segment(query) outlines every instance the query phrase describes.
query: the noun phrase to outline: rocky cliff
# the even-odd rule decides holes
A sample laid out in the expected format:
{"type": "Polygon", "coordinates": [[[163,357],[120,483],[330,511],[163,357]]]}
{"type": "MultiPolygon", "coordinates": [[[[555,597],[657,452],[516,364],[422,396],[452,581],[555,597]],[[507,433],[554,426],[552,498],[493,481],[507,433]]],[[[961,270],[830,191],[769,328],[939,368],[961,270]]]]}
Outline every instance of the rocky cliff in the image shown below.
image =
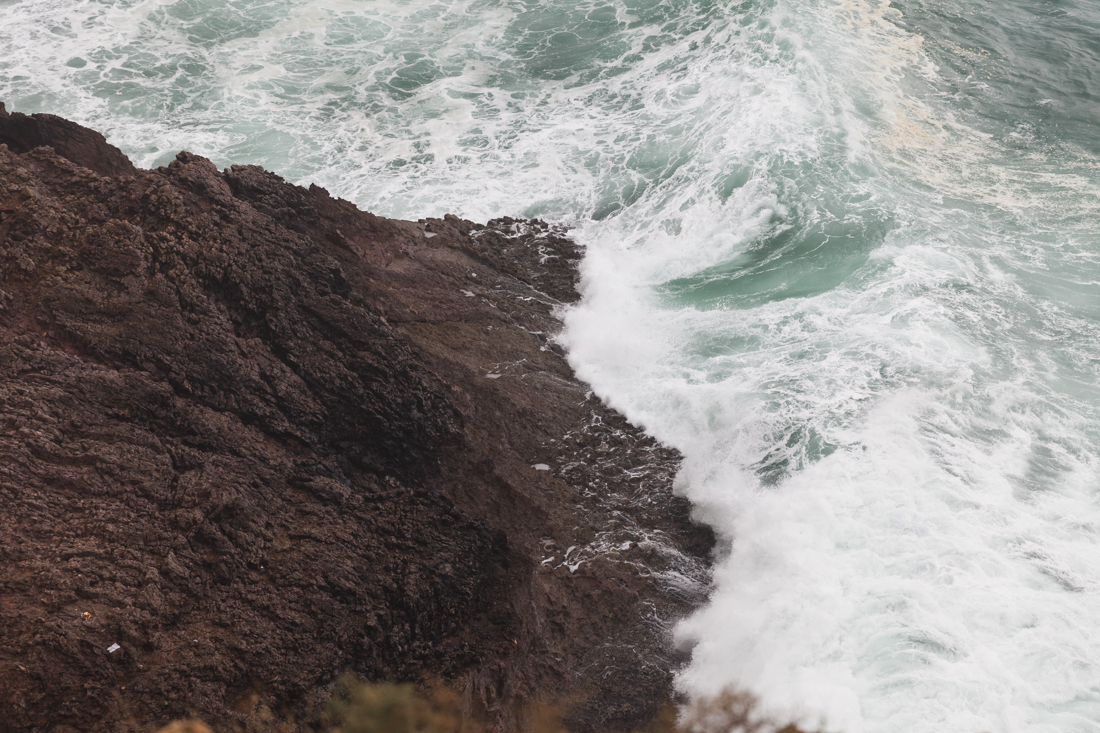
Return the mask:
{"type": "Polygon", "coordinates": [[[194,714],[225,730],[308,729],[323,714],[336,675],[349,671],[367,680],[441,677],[461,689],[469,709],[514,730],[519,703],[536,699],[562,705],[576,731],[623,730],[644,723],[669,696],[670,672],[679,661],[668,640],[668,625],[699,601],[706,588],[711,535],[690,522],[688,506],[670,492],[678,458],[600,403],[574,376],[553,340],[556,308],[575,299],[576,245],[543,222],[502,219],[481,226],[449,216],[412,223],[372,216],[316,187],[298,188],[255,166],[219,170],[200,156],[182,152],[169,167],[140,171],[97,133],[53,116],[9,114],[0,109],[0,731],[136,731],[194,714]]]}

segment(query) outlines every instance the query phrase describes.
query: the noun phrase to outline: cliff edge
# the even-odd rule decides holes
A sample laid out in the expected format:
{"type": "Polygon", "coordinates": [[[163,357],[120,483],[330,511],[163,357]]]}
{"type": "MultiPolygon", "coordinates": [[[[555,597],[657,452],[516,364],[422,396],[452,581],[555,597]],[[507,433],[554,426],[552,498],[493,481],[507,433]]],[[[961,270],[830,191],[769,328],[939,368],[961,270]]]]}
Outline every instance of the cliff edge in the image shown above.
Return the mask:
{"type": "Polygon", "coordinates": [[[54,116],[10,114],[0,109],[0,731],[144,731],[178,717],[200,716],[221,730],[309,729],[324,711],[336,676],[347,671],[369,681],[442,677],[460,689],[470,710],[515,730],[518,705],[532,699],[563,706],[574,731],[621,731],[646,723],[670,695],[671,670],[681,661],[669,645],[668,626],[700,602],[707,587],[711,533],[689,521],[689,507],[670,490],[679,459],[601,403],[576,379],[553,340],[556,307],[576,299],[575,266],[581,254],[566,234],[542,222],[501,219],[482,226],[450,216],[413,223],[374,217],[316,187],[301,188],[253,165],[218,171],[208,160],[185,152],[158,170],[139,170],[97,133],[54,116]]]}

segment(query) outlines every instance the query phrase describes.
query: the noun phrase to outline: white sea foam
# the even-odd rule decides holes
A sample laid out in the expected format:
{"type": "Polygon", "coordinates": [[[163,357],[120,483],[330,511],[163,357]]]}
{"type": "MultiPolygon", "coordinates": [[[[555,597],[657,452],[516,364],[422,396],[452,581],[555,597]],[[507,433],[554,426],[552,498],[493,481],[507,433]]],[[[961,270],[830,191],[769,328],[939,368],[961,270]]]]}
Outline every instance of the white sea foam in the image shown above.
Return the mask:
{"type": "MultiPolygon", "coordinates": [[[[688,693],[711,693],[731,682],[754,689],[776,713],[844,731],[1100,731],[1098,591],[1097,414],[1097,389],[1080,384],[1096,376],[1096,341],[1070,335],[1096,329],[1063,293],[1057,306],[1034,296],[1035,257],[1060,270],[1055,288],[1066,288],[1065,250],[1028,245],[1028,233],[1010,225],[1095,202],[1063,191],[1095,190],[1095,180],[1072,173],[1015,170],[995,144],[918,95],[936,76],[919,42],[885,20],[886,4],[842,3],[821,12],[852,19],[850,24],[813,21],[798,46],[808,61],[794,61],[796,100],[781,103],[821,112],[815,119],[741,107],[737,115],[774,121],[768,130],[753,129],[736,145],[783,151],[786,135],[820,142],[795,154],[817,156],[833,136],[844,141],[848,162],[893,173],[885,187],[872,180],[858,184],[873,202],[880,196],[901,221],[840,287],[803,298],[782,298],[787,282],[773,277],[771,298],[756,303],[732,285],[722,307],[671,305],[646,286],[684,276],[696,266],[696,293],[704,287],[706,267],[794,225],[783,210],[813,206],[814,191],[791,192],[765,174],[726,202],[696,207],[694,224],[725,234],[696,237],[688,224],[677,236],[653,236],[652,220],[607,222],[587,229],[586,303],[568,318],[567,344],[582,376],[687,455],[680,486],[729,542],[710,605],[682,626],[681,635],[695,644],[692,664],[679,681],[688,693]],[[1004,235],[989,232],[991,214],[974,204],[1013,212],[1004,235]],[[1069,361],[1085,371],[1067,379],[1059,373],[1069,361]],[[956,211],[941,205],[944,195],[960,199],[956,211]]],[[[1096,231],[1067,226],[1060,236],[1095,273],[1096,231]]],[[[725,278],[765,277],[763,268],[725,278]]]]}

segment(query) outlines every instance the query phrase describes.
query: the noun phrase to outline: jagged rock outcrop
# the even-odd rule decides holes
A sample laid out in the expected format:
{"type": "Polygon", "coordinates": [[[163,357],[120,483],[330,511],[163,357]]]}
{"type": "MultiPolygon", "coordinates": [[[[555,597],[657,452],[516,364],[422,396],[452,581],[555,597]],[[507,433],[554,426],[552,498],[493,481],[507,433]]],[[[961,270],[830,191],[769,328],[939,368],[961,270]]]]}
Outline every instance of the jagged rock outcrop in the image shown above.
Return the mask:
{"type": "Polygon", "coordinates": [[[129,160],[117,147],[110,145],[100,133],[59,117],[47,114],[24,115],[19,113],[7,114],[4,104],[0,101],[0,134],[11,152],[24,153],[38,147],[50,146],[60,155],[103,176],[133,176],[138,171],[129,160]]]}
{"type": "Polygon", "coordinates": [[[220,729],[265,730],[273,721],[316,722],[341,671],[376,680],[440,676],[463,688],[470,707],[512,729],[517,701],[536,699],[562,704],[577,731],[625,729],[645,722],[669,694],[670,671],[678,661],[664,632],[705,592],[710,533],[690,523],[687,504],[670,493],[678,458],[601,404],[577,381],[554,343],[554,307],[576,298],[574,265],[580,254],[564,234],[542,223],[502,219],[483,227],[451,217],[411,224],[372,216],[318,188],[295,187],[254,166],[217,171],[207,159],[182,152],[168,168],[140,171],[96,133],[54,116],[9,114],[0,107],[0,731],[146,730],[171,718],[198,715],[220,729]]]}

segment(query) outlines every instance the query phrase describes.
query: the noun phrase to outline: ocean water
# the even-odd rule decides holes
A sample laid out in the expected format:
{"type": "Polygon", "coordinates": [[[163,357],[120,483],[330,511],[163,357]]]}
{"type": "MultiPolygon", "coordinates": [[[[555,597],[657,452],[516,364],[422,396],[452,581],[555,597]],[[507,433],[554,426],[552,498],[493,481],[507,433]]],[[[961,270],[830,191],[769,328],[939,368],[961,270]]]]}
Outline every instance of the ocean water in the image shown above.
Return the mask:
{"type": "Polygon", "coordinates": [[[568,222],[586,248],[583,303],[566,312],[563,339],[576,370],[609,402],[686,455],[678,486],[722,537],[712,600],[675,632],[694,651],[677,684],[692,696],[733,684],[755,691],[771,712],[845,733],[1100,732],[1100,117],[1100,5],[1091,0],[192,0],[0,0],[0,97],[13,111],[57,113],[99,129],[143,167],[164,164],[183,148],[229,163],[259,163],[299,183],[314,182],[379,214],[409,218],[453,212],[479,221],[506,213],[568,222]]]}

